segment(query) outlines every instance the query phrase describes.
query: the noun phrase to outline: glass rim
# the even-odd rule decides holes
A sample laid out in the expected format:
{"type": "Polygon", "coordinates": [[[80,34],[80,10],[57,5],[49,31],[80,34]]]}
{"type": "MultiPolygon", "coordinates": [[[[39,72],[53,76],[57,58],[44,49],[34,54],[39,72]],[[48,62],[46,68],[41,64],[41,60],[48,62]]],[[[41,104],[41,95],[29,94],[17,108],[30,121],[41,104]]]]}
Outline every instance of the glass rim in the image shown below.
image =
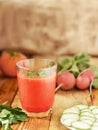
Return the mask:
{"type": "MultiPolygon", "coordinates": [[[[57,62],[55,60],[46,58],[38,58],[38,59],[46,61],[44,60],[46,60],[50,63],[54,63],[52,64],[54,65],[43,68],[39,68],[38,70],[51,69],[55,67],[57,67],[57,62]]],[[[34,60],[36,58],[30,58],[28,59],[24,59],[17,62],[16,61],[16,66],[17,68],[26,70],[30,71],[31,70],[27,68],[29,67],[25,67],[19,64],[22,63],[26,61],[34,60]]]]}

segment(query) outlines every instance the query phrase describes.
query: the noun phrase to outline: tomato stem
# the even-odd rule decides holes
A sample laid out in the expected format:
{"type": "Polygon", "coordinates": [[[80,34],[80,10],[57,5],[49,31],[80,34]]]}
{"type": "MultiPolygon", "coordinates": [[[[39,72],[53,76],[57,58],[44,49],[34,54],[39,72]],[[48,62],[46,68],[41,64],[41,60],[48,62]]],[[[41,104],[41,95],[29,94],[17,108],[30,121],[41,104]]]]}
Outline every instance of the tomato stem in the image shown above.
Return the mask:
{"type": "Polygon", "coordinates": [[[17,57],[19,55],[18,52],[14,52],[13,51],[9,52],[10,56],[15,57],[17,57]]]}

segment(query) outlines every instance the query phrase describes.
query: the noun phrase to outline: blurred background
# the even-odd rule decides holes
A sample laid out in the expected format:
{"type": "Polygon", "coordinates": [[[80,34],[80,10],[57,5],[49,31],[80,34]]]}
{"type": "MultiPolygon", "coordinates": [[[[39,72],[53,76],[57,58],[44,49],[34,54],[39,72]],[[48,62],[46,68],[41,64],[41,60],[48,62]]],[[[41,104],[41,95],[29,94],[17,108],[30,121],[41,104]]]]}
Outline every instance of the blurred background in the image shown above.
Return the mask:
{"type": "Polygon", "coordinates": [[[5,50],[15,50],[23,52],[28,54],[35,55],[55,55],[53,56],[68,55],[75,54],[79,52],[84,52],[94,56],[98,56],[98,0],[39,0],[0,0],[0,51],[5,50]]]}

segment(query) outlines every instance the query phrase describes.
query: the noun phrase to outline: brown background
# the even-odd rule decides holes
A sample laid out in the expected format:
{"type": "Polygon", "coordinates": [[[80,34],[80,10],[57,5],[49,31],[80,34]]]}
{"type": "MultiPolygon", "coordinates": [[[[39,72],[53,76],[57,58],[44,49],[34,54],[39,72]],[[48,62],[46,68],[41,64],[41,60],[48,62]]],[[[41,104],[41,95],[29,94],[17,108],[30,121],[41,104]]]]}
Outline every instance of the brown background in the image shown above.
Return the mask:
{"type": "Polygon", "coordinates": [[[0,50],[10,49],[13,50],[20,50],[26,52],[26,53],[48,55],[48,54],[55,55],[73,54],[79,52],[86,52],[92,55],[98,55],[98,0],[39,0],[0,0],[0,50]]]}

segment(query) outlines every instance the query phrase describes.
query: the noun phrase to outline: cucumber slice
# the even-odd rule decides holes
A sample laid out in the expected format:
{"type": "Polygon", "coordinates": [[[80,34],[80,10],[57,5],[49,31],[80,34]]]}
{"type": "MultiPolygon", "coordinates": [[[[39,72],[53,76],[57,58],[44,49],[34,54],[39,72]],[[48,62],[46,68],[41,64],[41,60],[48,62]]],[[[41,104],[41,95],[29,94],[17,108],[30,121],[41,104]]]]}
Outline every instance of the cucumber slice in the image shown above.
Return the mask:
{"type": "Polygon", "coordinates": [[[64,110],[63,115],[61,117],[61,123],[65,126],[71,130],[98,130],[98,107],[96,106],[79,105],[78,105],[76,105],[72,107],[64,110]]]}
{"type": "Polygon", "coordinates": [[[88,106],[84,105],[77,105],[77,107],[81,110],[88,108],[88,106]]]}
{"type": "Polygon", "coordinates": [[[71,126],[72,122],[77,120],[75,118],[69,119],[66,120],[62,118],[61,121],[61,123],[65,125],[66,126],[71,126]]]}
{"type": "Polygon", "coordinates": [[[83,112],[82,111],[81,116],[88,116],[89,118],[92,117],[90,118],[95,118],[95,117],[92,113],[88,112],[83,112]]]}
{"type": "Polygon", "coordinates": [[[77,130],[77,129],[72,127],[68,127],[68,129],[73,130],[77,130]]]}
{"type": "Polygon", "coordinates": [[[72,125],[73,127],[77,129],[86,130],[90,129],[90,125],[81,121],[75,121],[77,122],[73,122],[72,125]]]}
{"type": "Polygon", "coordinates": [[[95,114],[95,118],[98,119],[98,114],[95,114]]]}
{"type": "Polygon", "coordinates": [[[93,124],[94,128],[95,126],[98,127],[98,121],[95,121],[93,124]]]}
{"type": "Polygon", "coordinates": [[[98,109],[98,106],[91,106],[89,107],[92,111],[94,109],[98,109]]]}
{"type": "Polygon", "coordinates": [[[97,119],[87,116],[84,115],[80,116],[80,120],[91,120],[89,121],[93,122],[97,119]]]}
{"type": "Polygon", "coordinates": [[[94,126],[96,127],[92,127],[91,130],[98,130],[98,127],[94,126]]]}
{"type": "Polygon", "coordinates": [[[90,109],[86,108],[84,109],[82,109],[81,112],[87,112],[91,113],[92,111],[90,109]]]}
{"type": "Polygon", "coordinates": [[[79,114],[79,108],[75,107],[72,107],[69,109],[64,110],[63,114],[68,113],[72,113],[79,114]]]}
{"type": "Polygon", "coordinates": [[[71,118],[78,120],[79,119],[79,115],[78,114],[70,113],[65,113],[67,114],[63,114],[62,117],[64,119],[73,119],[71,118]]]}
{"type": "Polygon", "coordinates": [[[92,120],[88,120],[86,119],[84,120],[85,119],[79,121],[89,124],[87,125],[93,125],[93,124],[92,120]]]}
{"type": "Polygon", "coordinates": [[[94,108],[92,111],[93,114],[98,114],[98,108],[94,108]]]}

